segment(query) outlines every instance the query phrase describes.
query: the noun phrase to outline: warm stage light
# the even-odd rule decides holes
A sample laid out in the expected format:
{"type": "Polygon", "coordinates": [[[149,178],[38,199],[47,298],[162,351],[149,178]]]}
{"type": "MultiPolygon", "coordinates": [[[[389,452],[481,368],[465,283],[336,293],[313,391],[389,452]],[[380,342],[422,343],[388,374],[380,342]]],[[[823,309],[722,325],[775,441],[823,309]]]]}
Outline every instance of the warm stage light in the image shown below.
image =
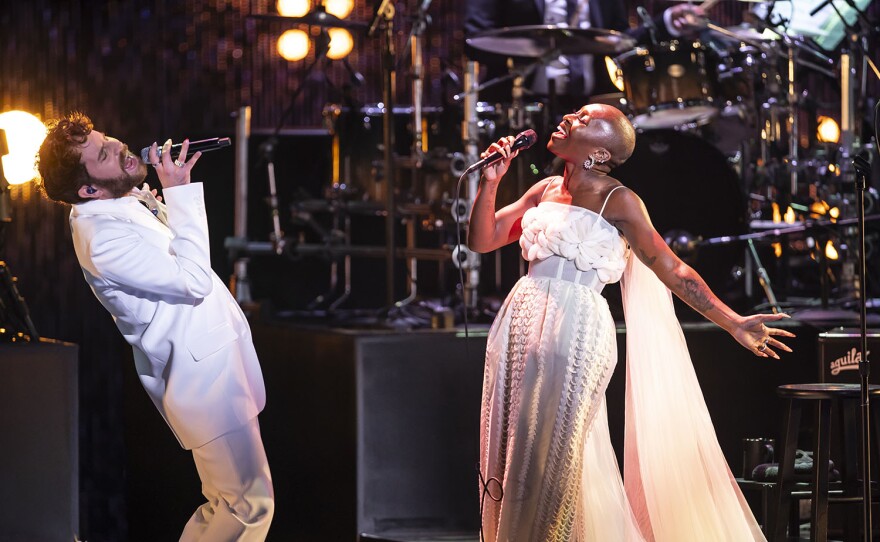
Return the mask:
{"type": "Polygon", "coordinates": [[[838,207],[834,207],[829,210],[829,215],[834,219],[835,219],[839,218],[840,214],[840,210],[838,207]]]}
{"type": "Polygon", "coordinates": [[[815,201],[810,204],[809,210],[811,214],[821,216],[827,214],[830,208],[827,202],[823,201],[815,201]]]}
{"type": "Polygon", "coordinates": [[[825,116],[819,116],[818,119],[817,135],[818,141],[825,143],[838,143],[840,135],[840,129],[838,123],[833,118],[825,116]]]}
{"type": "Polygon", "coordinates": [[[290,17],[301,17],[305,15],[309,12],[310,6],[309,0],[278,0],[276,5],[278,13],[283,16],[290,17]]]}
{"type": "Polygon", "coordinates": [[[38,176],[35,161],[35,156],[47,133],[45,125],[34,115],[21,111],[11,111],[0,114],[0,129],[5,130],[9,154],[2,156],[3,172],[8,184],[22,184],[34,179],[38,176]]]}
{"type": "Polygon", "coordinates": [[[289,61],[296,61],[304,59],[307,55],[310,47],[310,42],[308,34],[301,30],[288,30],[279,37],[277,44],[277,49],[280,55],[285,59],[289,61]]]}
{"type": "Polygon", "coordinates": [[[353,40],[352,36],[348,30],[340,28],[329,28],[328,33],[330,38],[329,49],[327,53],[328,58],[334,60],[338,60],[346,57],[353,50],[353,40]]]}
{"type": "Polygon", "coordinates": [[[353,11],[354,4],[353,0],[325,0],[324,5],[327,12],[341,19],[343,19],[349,15],[353,11]]]}
{"type": "Polygon", "coordinates": [[[828,240],[825,247],[825,255],[827,259],[832,260],[839,260],[839,254],[833,244],[831,240],[828,240]]]}
{"type": "Polygon", "coordinates": [[[623,78],[623,74],[621,69],[615,61],[606,55],[605,60],[606,67],[610,80],[619,91],[624,92],[625,88],[623,78]]]}
{"type": "Polygon", "coordinates": [[[785,223],[789,224],[793,224],[796,220],[796,216],[794,210],[790,207],[788,207],[782,218],[785,223]]]}

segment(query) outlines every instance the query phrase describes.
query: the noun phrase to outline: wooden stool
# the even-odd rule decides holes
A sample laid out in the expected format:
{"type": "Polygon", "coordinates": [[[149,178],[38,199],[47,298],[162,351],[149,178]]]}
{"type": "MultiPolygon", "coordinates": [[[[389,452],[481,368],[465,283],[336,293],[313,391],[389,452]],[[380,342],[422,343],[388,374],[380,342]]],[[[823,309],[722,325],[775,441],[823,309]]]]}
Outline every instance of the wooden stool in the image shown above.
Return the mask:
{"type": "MultiPolygon", "coordinates": [[[[784,421],[781,448],[778,452],[779,467],[776,485],[777,491],[777,506],[768,530],[769,539],[773,542],[786,541],[786,528],[791,499],[791,493],[794,488],[794,462],[803,403],[814,400],[816,408],[816,418],[813,428],[813,458],[811,518],[811,541],[816,542],[827,542],[828,502],[862,502],[859,478],[859,467],[860,441],[859,432],[860,384],[794,384],[778,386],[776,394],[790,402],[784,421]],[[831,441],[830,433],[832,405],[836,406],[840,414],[842,437],[842,455],[839,466],[841,474],[841,496],[829,499],[829,471],[828,466],[831,441]]],[[[872,446],[878,449],[880,431],[877,404],[880,399],[880,386],[869,386],[875,441],[872,446]]],[[[858,521],[850,521],[847,530],[856,530],[851,539],[858,538],[858,521]]]]}

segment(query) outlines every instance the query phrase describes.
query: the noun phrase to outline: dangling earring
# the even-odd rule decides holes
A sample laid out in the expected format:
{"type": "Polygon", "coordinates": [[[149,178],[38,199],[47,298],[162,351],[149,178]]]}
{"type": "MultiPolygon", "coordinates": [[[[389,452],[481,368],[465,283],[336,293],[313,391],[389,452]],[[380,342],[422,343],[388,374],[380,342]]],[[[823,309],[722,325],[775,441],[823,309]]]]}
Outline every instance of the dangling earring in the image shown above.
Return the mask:
{"type": "Polygon", "coordinates": [[[595,158],[591,156],[589,158],[584,161],[583,166],[584,170],[589,171],[593,168],[596,162],[595,158]]]}

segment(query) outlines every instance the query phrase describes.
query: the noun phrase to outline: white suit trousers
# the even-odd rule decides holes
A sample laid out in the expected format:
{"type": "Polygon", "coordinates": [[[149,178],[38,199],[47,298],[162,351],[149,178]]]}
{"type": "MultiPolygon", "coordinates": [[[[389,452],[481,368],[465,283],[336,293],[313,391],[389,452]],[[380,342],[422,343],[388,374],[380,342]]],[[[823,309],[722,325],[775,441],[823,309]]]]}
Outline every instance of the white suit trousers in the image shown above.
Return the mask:
{"type": "Polygon", "coordinates": [[[266,538],[274,512],[274,495],[269,467],[261,438],[258,420],[254,417],[248,424],[215,439],[200,447],[191,449],[202,484],[202,492],[208,501],[198,508],[187,523],[180,538],[180,542],[262,542],[266,538]]]}

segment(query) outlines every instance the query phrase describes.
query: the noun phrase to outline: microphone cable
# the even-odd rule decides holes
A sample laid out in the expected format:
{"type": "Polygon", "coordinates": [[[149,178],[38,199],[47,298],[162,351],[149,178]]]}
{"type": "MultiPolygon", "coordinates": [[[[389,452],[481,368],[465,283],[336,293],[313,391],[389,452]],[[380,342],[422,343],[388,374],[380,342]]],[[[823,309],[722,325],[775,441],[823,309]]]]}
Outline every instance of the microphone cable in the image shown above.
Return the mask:
{"type": "MultiPolygon", "coordinates": [[[[496,502],[501,502],[504,493],[502,482],[496,477],[484,478],[478,461],[475,467],[478,473],[479,482],[482,489],[480,500],[480,542],[485,542],[483,522],[484,509],[486,496],[496,502]],[[493,494],[493,490],[497,485],[497,495],[493,494]]],[[[471,356],[469,347],[470,339],[467,300],[465,296],[465,285],[463,267],[461,259],[461,237],[462,223],[460,219],[460,215],[457,211],[453,213],[456,226],[456,240],[458,264],[459,283],[462,293],[463,321],[465,336],[465,356],[468,360],[471,356]]],[[[461,199],[461,189],[464,178],[472,173],[466,171],[460,175],[456,184],[455,195],[453,202],[453,209],[458,209],[461,199]]]]}

